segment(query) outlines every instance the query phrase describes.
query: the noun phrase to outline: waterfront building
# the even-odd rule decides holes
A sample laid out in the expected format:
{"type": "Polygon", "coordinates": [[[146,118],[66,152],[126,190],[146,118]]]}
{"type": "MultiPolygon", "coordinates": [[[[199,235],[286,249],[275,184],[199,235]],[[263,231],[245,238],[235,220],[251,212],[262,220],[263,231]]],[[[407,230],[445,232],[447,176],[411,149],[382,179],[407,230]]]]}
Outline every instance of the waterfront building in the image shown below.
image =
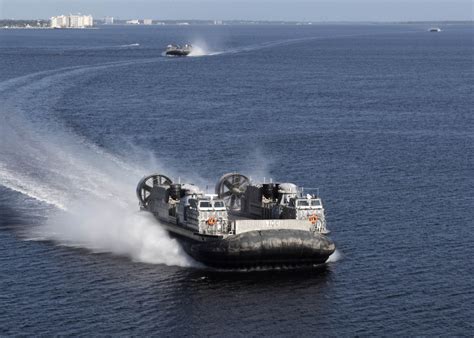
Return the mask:
{"type": "Polygon", "coordinates": [[[64,15],[60,15],[62,16],[56,16],[51,18],[51,27],[54,28],[65,28],[69,27],[69,17],[64,15]]]}
{"type": "Polygon", "coordinates": [[[143,21],[144,25],[152,25],[153,21],[152,19],[144,19],[143,21]]]}
{"type": "Polygon", "coordinates": [[[66,15],[56,16],[51,18],[50,26],[53,28],[84,28],[93,26],[93,17],[90,15],[81,15],[79,14],[75,15],[69,14],[71,15],[66,15]]]}
{"type": "Polygon", "coordinates": [[[89,16],[77,15],[71,15],[69,16],[70,20],[70,27],[73,28],[77,28],[92,27],[93,25],[93,21],[92,16],[88,15],[89,16]]]}

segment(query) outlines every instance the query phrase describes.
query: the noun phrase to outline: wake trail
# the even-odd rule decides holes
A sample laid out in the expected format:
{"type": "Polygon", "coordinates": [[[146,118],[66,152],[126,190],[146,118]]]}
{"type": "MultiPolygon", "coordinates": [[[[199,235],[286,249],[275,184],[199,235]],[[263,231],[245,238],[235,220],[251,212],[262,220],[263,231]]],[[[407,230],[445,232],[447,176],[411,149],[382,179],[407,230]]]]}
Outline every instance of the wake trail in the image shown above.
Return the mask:
{"type": "Polygon", "coordinates": [[[83,52],[92,51],[96,51],[120,49],[130,49],[140,47],[140,43],[130,43],[126,44],[114,45],[90,46],[76,46],[64,47],[61,49],[56,48],[55,50],[63,52],[76,52],[85,51],[83,52]]]}
{"type": "Polygon", "coordinates": [[[347,34],[331,36],[314,36],[299,38],[278,40],[238,47],[221,50],[213,51],[207,48],[205,44],[199,45],[198,50],[195,54],[190,54],[190,56],[209,56],[228,55],[256,51],[264,49],[274,48],[273,47],[290,45],[305,42],[317,40],[326,40],[347,38],[356,37],[367,37],[387,35],[392,35],[416,33],[421,33],[417,29],[416,31],[396,32],[371,33],[361,34],[347,34]]]}
{"type": "Polygon", "coordinates": [[[124,255],[141,262],[183,266],[191,266],[195,263],[185,254],[175,239],[171,239],[149,214],[138,211],[138,204],[134,193],[136,184],[141,177],[153,169],[141,167],[103,149],[74,134],[51,116],[52,104],[68,88],[75,85],[65,80],[78,76],[88,76],[105,69],[147,62],[157,62],[156,58],[147,60],[115,62],[100,65],[71,67],[32,74],[0,83],[0,184],[8,188],[54,206],[56,210],[45,223],[31,230],[30,237],[56,241],[64,245],[84,247],[90,250],[124,255]],[[58,88],[57,83],[65,84],[58,88]]]}

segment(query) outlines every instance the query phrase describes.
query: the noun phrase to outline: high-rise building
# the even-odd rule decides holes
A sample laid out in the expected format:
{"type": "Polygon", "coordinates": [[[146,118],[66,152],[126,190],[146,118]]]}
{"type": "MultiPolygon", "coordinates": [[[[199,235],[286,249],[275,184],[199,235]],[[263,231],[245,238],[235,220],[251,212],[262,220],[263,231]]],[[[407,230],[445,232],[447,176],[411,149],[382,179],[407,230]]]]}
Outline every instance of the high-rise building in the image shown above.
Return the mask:
{"type": "Polygon", "coordinates": [[[93,17],[90,15],[70,15],[66,16],[62,15],[60,16],[56,16],[51,18],[51,28],[84,28],[93,26],[93,17]]]}
{"type": "Polygon", "coordinates": [[[54,28],[65,28],[69,27],[70,23],[69,18],[70,17],[64,15],[53,17],[51,19],[51,27],[54,28]]]}
{"type": "Polygon", "coordinates": [[[93,17],[90,15],[86,15],[88,16],[83,16],[83,27],[92,27],[94,25],[93,21],[93,17]]]}

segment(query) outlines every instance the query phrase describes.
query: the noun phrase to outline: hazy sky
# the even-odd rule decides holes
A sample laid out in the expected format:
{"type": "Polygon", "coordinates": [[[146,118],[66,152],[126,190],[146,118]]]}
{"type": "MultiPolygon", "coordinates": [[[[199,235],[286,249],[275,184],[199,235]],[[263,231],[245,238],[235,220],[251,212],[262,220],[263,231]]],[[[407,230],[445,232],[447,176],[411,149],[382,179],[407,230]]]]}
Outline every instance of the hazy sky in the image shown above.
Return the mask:
{"type": "Polygon", "coordinates": [[[398,21],[421,20],[473,20],[473,0],[467,0],[293,0],[181,0],[52,0],[0,0],[0,18],[47,18],[56,15],[80,12],[84,14],[91,14],[95,17],[113,16],[117,18],[186,19],[216,19],[275,20],[338,21],[398,21]]]}

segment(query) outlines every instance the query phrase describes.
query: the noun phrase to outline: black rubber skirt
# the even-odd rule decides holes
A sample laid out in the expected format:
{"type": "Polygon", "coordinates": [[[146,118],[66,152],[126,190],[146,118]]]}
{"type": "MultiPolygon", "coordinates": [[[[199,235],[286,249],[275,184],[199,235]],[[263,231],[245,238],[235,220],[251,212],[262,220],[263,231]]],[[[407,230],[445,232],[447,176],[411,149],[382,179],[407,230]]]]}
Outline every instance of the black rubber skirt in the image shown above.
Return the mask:
{"type": "Polygon", "coordinates": [[[299,265],[315,265],[324,263],[335,250],[335,245],[332,240],[321,234],[316,234],[306,231],[298,230],[277,229],[273,230],[251,231],[221,239],[210,241],[189,243],[185,247],[187,252],[197,260],[211,267],[226,268],[240,268],[260,266],[299,265]]]}

